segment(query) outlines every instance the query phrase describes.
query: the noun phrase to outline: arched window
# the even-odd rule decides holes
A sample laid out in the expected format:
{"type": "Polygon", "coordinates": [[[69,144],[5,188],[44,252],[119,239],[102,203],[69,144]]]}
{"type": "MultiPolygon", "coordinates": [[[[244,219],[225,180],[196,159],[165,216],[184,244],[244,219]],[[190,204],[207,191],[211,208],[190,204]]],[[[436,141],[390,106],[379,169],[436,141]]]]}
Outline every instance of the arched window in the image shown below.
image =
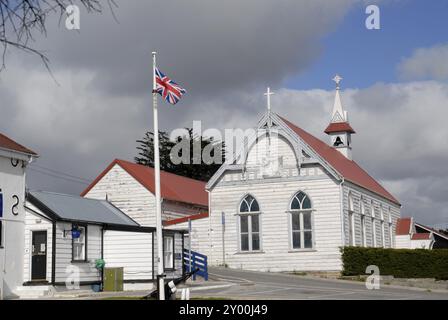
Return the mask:
{"type": "Polygon", "coordinates": [[[290,208],[291,242],[291,247],[294,249],[308,249],[313,248],[313,236],[312,209],[312,205],[310,199],[304,192],[300,191],[295,194],[291,201],[289,210],[290,208]]]}
{"type": "Polygon", "coordinates": [[[349,241],[349,245],[353,246],[357,245],[355,244],[355,240],[354,227],[355,229],[354,222],[354,202],[352,193],[349,193],[348,198],[348,225],[349,241]]]}
{"type": "Polygon", "coordinates": [[[386,248],[385,237],[385,231],[384,214],[384,209],[382,205],[381,204],[380,210],[380,214],[381,232],[381,243],[382,247],[386,248]]]}
{"type": "Polygon", "coordinates": [[[393,230],[393,225],[392,218],[391,209],[389,206],[388,211],[388,224],[389,230],[389,247],[392,248],[394,247],[393,230]]]}
{"type": "Polygon", "coordinates": [[[259,216],[260,212],[259,205],[256,199],[251,195],[246,195],[241,201],[239,208],[239,217],[240,239],[240,251],[260,251],[260,218],[259,216]]]}
{"type": "Polygon", "coordinates": [[[360,201],[361,211],[361,216],[360,214],[361,222],[361,242],[362,246],[366,246],[366,233],[365,214],[365,206],[364,199],[362,196],[360,201]]]}
{"type": "Polygon", "coordinates": [[[377,238],[376,227],[375,210],[374,203],[372,199],[370,206],[371,217],[372,239],[372,246],[375,247],[377,246],[377,238]]]}

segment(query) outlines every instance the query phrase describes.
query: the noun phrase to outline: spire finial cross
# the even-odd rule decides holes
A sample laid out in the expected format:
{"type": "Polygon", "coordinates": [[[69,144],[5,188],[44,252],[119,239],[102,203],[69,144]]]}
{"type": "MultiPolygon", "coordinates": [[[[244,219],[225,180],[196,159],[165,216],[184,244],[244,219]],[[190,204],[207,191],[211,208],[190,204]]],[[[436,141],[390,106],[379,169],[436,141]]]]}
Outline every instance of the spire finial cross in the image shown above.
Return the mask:
{"type": "Polygon", "coordinates": [[[337,74],[336,74],[334,78],[332,79],[336,84],[336,89],[338,89],[339,91],[340,87],[340,83],[343,78],[337,74]]]}
{"type": "Polygon", "coordinates": [[[275,93],[270,91],[270,87],[267,87],[267,89],[266,93],[263,94],[266,96],[267,96],[267,108],[270,113],[271,110],[271,103],[270,96],[274,94],[275,93]]]}

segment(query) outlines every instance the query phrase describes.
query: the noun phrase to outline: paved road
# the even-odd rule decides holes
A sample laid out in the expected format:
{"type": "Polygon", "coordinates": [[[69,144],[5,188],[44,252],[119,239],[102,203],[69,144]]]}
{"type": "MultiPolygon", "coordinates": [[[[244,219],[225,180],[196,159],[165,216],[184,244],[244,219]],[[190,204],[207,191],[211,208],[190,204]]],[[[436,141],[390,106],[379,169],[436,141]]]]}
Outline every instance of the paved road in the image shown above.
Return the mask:
{"type": "Polygon", "coordinates": [[[319,279],[293,275],[273,273],[257,272],[237,270],[222,268],[210,268],[210,277],[215,280],[219,280],[233,283],[235,285],[225,288],[220,288],[204,290],[192,292],[192,297],[219,297],[237,299],[315,299],[319,300],[334,299],[395,299],[401,300],[414,299],[448,299],[448,293],[423,291],[414,289],[400,288],[393,288],[389,286],[383,286],[378,290],[368,290],[363,283],[343,280],[319,279]]]}

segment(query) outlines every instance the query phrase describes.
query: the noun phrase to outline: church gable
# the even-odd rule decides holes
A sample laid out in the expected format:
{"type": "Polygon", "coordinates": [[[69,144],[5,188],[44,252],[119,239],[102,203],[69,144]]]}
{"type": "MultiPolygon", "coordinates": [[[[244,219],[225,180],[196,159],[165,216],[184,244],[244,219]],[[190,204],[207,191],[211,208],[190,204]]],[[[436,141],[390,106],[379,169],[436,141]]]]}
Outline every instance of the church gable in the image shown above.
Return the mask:
{"type": "Polygon", "coordinates": [[[319,155],[308,145],[293,131],[289,128],[279,116],[273,113],[267,112],[263,116],[258,123],[256,133],[248,137],[242,147],[225,163],[221,167],[210,180],[207,185],[207,189],[211,189],[217,185],[252,182],[266,182],[276,179],[293,179],[298,180],[321,179],[330,177],[334,179],[338,177],[335,171],[319,158],[319,155]]]}
{"type": "Polygon", "coordinates": [[[264,135],[258,139],[256,143],[251,147],[247,154],[245,166],[246,170],[262,170],[267,175],[281,175],[281,171],[284,169],[296,169],[298,161],[295,154],[293,147],[284,137],[278,135],[271,137],[264,135]]]}

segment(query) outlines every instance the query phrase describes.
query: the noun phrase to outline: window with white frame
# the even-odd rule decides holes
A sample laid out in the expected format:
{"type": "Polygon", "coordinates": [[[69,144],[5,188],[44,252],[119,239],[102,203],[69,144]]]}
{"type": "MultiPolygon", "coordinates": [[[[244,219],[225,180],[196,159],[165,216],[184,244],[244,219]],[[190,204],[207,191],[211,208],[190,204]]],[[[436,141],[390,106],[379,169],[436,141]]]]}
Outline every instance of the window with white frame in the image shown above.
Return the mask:
{"type": "Polygon", "coordinates": [[[390,248],[394,247],[393,246],[393,225],[392,221],[391,210],[389,206],[388,212],[388,216],[389,238],[390,242],[389,243],[390,248]]]}
{"type": "Polygon", "coordinates": [[[361,209],[361,216],[360,214],[361,222],[361,245],[365,247],[366,245],[366,233],[365,214],[365,205],[364,200],[362,197],[360,201],[361,209]]]}
{"type": "Polygon", "coordinates": [[[385,232],[384,215],[384,211],[383,206],[381,206],[380,210],[380,214],[381,222],[380,220],[381,226],[381,238],[382,244],[381,242],[382,247],[386,247],[385,240],[385,232]]]}
{"type": "Polygon", "coordinates": [[[72,259],[74,261],[87,261],[87,227],[85,226],[72,226],[72,259]]]}
{"type": "Polygon", "coordinates": [[[163,240],[164,268],[167,269],[174,269],[174,235],[164,235],[163,240]]]}
{"type": "Polygon", "coordinates": [[[372,240],[372,246],[375,247],[377,246],[377,241],[376,228],[375,211],[374,204],[372,200],[371,203],[370,208],[371,212],[371,216],[372,240]]]}
{"type": "Polygon", "coordinates": [[[349,245],[355,246],[356,245],[355,241],[355,237],[354,230],[355,229],[354,222],[354,204],[353,197],[351,193],[349,193],[348,200],[348,218],[349,238],[349,245]]]}
{"type": "Polygon", "coordinates": [[[260,237],[260,212],[259,205],[257,201],[254,197],[250,195],[246,195],[241,202],[239,208],[240,247],[240,251],[257,251],[261,250],[260,237]]]}
{"type": "Polygon", "coordinates": [[[290,204],[290,209],[291,241],[291,245],[292,249],[309,249],[313,248],[313,236],[312,207],[310,198],[303,192],[299,191],[293,198],[290,204]]]}

